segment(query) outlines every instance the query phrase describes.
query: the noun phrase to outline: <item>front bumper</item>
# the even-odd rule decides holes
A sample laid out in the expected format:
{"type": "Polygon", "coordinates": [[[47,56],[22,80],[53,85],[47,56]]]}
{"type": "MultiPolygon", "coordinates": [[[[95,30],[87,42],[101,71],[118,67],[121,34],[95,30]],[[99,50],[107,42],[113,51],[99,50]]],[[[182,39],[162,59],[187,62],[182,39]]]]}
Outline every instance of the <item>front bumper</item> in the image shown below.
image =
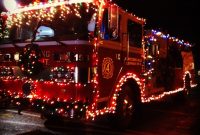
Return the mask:
{"type": "Polygon", "coordinates": [[[82,102],[80,101],[74,102],[70,101],[66,102],[62,101],[63,102],[53,101],[47,101],[49,102],[45,102],[42,107],[42,112],[41,110],[42,116],[43,116],[48,119],[54,118],[59,119],[59,118],[64,119],[62,118],[69,119],[81,119],[86,117],[87,103],[82,102]]]}

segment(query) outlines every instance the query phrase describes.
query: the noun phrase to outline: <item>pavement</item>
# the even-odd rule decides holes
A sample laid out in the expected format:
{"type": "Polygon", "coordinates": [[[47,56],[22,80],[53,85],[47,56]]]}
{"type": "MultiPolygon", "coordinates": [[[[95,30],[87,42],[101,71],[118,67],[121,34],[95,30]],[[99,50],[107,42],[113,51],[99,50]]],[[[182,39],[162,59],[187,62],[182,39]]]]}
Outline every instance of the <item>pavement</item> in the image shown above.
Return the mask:
{"type": "Polygon", "coordinates": [[[143,112],[138,119],[133,122],[132,126],[125,130],[119,130],[110,125],[114,124],[107,118],[103,118],[88,122],[84,121],[52,121],[40,118],[40,114],[29,110],[22,111],[22,115],[18,115],[16,108],[2,109],[0,111],[0,134],[3,135],[67,135],[115,135],[200,135],[200,88],[194,88],[191,94],[185,98],[181,96],[173,97],[167,101],[153,102],[149,104],[144,104],[143,108],[143,112]]]}

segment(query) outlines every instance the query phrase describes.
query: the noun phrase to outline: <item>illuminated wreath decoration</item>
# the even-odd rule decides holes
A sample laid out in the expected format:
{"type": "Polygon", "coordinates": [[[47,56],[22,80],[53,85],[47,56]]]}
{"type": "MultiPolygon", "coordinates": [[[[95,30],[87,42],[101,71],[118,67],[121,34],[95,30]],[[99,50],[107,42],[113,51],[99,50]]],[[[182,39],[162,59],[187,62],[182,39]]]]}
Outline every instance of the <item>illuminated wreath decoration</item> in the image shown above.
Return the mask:
{"type": "Polygon", "coordinates": [[[43,57],[42,52],[38,45],[36,44],[27,44],[20,56],[19,65],[24,74],[28,76],[32,76],[36,75],[40,72],[42,71],[43,67],[42,59],[43,57]]]}

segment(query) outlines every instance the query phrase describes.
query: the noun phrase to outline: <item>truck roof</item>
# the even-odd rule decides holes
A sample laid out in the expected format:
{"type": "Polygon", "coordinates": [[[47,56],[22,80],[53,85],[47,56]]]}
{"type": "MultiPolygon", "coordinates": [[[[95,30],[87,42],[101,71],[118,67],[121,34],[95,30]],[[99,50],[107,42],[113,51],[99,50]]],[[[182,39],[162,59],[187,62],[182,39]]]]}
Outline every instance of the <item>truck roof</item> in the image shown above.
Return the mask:
{"type": "MultiPolygon", "coordinates": [[[[11,11],[6,12],[7,13],[6,14],[10,15],[13,14],[20,13],[33,10],[45,9],[47,8],[60,6],[68,4],[73,4],[85,2],[83,3],[93,3],[98,0],[56,0],[58,1],[53,1],[52,3],[52,1],[44,3],[42,2],[38,2],[40,3],[36,2],[31,3],[28,5],[24,6],[18,5],[16,9],[11,11]]],[[[4,13],[2,14],[5,14],[5,11],[4,13]]]]}
{"type": "Polygon", "coordinates": [[[172,42],[176,42],[177,45],[182,45],[188,47],[192,47],[192,44],[188,42],[173,36],[170,36],[170,34],[162,32],[161,31],[152,29],[153,30],[146,30],[146,34],[145,35],[147,39],[150,35],[151,39],[152,37],[155,38],[167,39],[172,42]]]}

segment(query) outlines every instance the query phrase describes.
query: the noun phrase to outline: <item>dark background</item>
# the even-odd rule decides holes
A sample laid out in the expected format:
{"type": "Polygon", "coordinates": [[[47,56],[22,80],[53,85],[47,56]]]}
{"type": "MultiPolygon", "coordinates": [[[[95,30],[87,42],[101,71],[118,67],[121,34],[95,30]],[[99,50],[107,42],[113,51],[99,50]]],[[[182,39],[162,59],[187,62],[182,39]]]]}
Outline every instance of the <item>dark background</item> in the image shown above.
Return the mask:
{"type": "Polygon", "coordinates": [[[171,36],[176,37],[180,39],[183,39],[193,44],[199,43],[199,40],[196,34],[197,32],[197,28],[199,24],[199,22],[197,22],[198,16],[199,18],[198,11],[198,7],[197,0],[112,0],[115,1],[124,8],[140,17],[147,19],[146,28],[147,29],[152,29],[161,30],[162,32],[169,33],[171,36]]]}

